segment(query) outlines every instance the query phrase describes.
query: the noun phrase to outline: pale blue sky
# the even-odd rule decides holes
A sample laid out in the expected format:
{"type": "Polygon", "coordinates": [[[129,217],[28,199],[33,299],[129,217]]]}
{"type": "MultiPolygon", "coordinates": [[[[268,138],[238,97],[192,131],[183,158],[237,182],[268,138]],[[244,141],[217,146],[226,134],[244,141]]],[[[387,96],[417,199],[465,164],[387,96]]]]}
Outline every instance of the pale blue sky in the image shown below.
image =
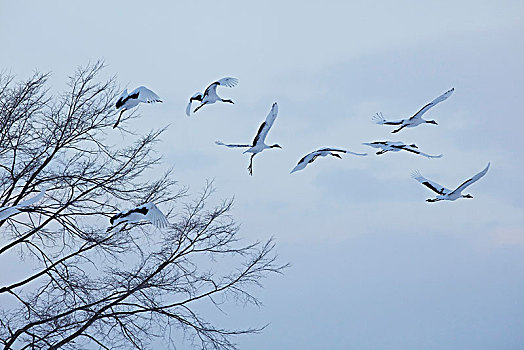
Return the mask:
{"type": "Polygon", "coordinates": [[[226,316],[211,310],[202,310],[232,326],[271,324],[261,335],[237,338],[243,349],[520,349],[524,348],[524,190],[519,186],[524,168],[522,138],[524,75],[524,3],[520,1],[379,1],[375,2],[229,1],[170,2],[94,1],[80,3],[51,1],[0,1],[0,68],[26,78],[35,69],[54,72],[51,81],[58,90],[78,65],[104,58],[107,75],[117,74],[123,87],[148,86],[164,100],[163,104],[140,107],[141,119],[130,121],[130,128],[141,129],[171,124],[159,148],[166,156],[166,166],[174,166],[177,179],[197,192],[207,179],[214,178],[220,197],[236,196],[234,216],[241,224],[245,240],[276,238],[279,257],[293,265],[284,275],[267,279],[263,290],[256,291],[264,303],[263,309],[231,308],[226,316]],[[247,175],[248,156],[239,151],[216,146],[213,141],[249,143],[275,100],[279,102],[279,115],[266,141],[280,144],[284,149],[268,150],[255,157],[253,178],[247,175]],[[475,199],[444,203],[425,203],[432,193],[409,177],[412,170],[418,169],[427,177],[452,189],[490,163],[491,167],[486,176],[467,190],[475,199]],[[424,125],[392,135],[391,128],[372,124],[371,115],[380,111],[391,120],[406,117],[453,86],[454,95],[425,114],[440,125],[424,125]],[[187,118],[184,113],[188,97],[224,75],[238,77],[238,87],[219,90],[219,94],[236,102],[232,105],[214,104],[187,118]],[[379,140],[414,142],[426,153],[445,155],[440,159],[428,159],[409,154],[386,154],[379,157],[360,143],[379,140]],[[303,155],[324,145],[371,153],[368,157],[323,158],[291,176],[289,172],[303,155]]]}

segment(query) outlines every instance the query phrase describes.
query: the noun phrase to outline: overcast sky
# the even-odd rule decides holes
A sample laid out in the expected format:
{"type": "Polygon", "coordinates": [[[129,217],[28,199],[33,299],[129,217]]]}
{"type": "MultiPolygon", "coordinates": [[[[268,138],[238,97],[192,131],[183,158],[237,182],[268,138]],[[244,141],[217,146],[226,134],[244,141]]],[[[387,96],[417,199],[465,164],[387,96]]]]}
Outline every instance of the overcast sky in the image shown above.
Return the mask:
{"type": "MultiPolygon", "coordinates": [[[[214,179],[220,197],[235,197],[234,217],[242,226],[241,236],[247,240],[276,238],[280,261],[293,264],[283,276],[271,276],[256,293],[264,303],[263,308],[232,308],[226,316],[209,309],[210,315],[229,325],[256,326],[271,323],[261,335],[237,338],[243,349],[524,349],[524,191],[521,186],[523,163],[524,9],[523,1],[316,1],[177,1],[0,1],[0,68],[25,79],[35,70],[54,72],[51,81],[58,92],[76,67],[102,58],[107,65],[105,75],[116,74],[123,87],[148,86],[162,98],[165,103],[140,107],[141,118],[130,121],[128,127],[145,130],[170,124],[160,148],[179,181],[197,192],[208,179],[214,179]],[[267,150],[254,158],[254,177],[247,175],[249,157],[238,150],[215,146],[215,140],[233,143],[250,143],[275,100],[279,103],[279,114],[266,140],[268,144],[278,143],[284,148],[267,150]],[[475,198],[435,203],[424,202],[434,194],[409,177],[413,170],[451,189],[484,168],[489,161],[492,165],[486,176],[466,190],[475,198]],[[374,125],[370,118],[378,111],[391,120],[410,116],[426,103],[454,86],[455,93],[424,116],[438,122],[391,134],[392,127],[374,125]],[[218,88],[219,96],[232,99],[236,104],[213,104],[186,118],[184,111],[189,96],[226,75],[240,79],[237,88],[218,88]],[[379,156],[361,143],[382,140],[414,142],[427,154],[445,154],[442,159],[428,159],[407,153],[389,153],[379,156]],[[288,174],[301,157],[325,145],[371,154],[366,157],[321,158],[299,173],[288,174]]],[[[115,130],[116,138],[126,137],[115,130]]]]}

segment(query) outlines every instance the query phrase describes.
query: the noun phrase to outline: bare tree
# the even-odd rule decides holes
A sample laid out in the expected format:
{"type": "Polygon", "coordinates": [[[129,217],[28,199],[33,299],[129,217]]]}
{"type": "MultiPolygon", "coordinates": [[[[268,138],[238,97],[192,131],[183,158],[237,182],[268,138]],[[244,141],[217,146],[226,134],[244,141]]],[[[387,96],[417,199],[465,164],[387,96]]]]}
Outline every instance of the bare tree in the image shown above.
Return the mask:
{"type": "MultiPolygon", "coordinates": [[[[270,273],[280,273],[287,265],[277,264],[273,241],[240,244],[238,237],[238,226],[230,215],[232,200],[227,200],[210,207],[212,184],[207,183],[200,195],[191,200],[186,189],[177,184],[169,170],[158,177],[158,169],[163,166],[161,157],[155,152],[155,145],[165,129],[155,130],[140,136],[119,128],[133,142],[123,145],[113,145],[107,140],[117,113],[113,104],[118,91],[114,77],[102,82],[97,78],[104,65],[99,62],[77,70],[69,79],[67,92],[55,97],[46,89],[48,74],[36,73],[26,81],[16,82],[12,76],[0,74],[0,207],[13,206],[30,197],[43,188],[47,188],[46,196],[30,210],[0,221],[0,258],[15,250],[25,263],[32,263],[32,273],[10,284],[0,279],[0,300],[9,301],[0,311],[0,341],[6,349],[67,348],[75,349],[94,348],[148,348],[156,337],[161,337],[173,347],[184,342],[206,349],[235,349],[234,335],[260,332],[264,327],[226,329],[211,323],[194,309],[200,303],[210,303],[218,308],[224,302],[241,302],[259,305],[259,300],[249,290],[270,273]],[[145,222],[106,232],[109,217],[120,210],[153,201],[166,212],[171,224],[170,229],[160,230],[145,222]]],[[[123,126],[126,119],[138,117],[131,113],[123,118],[123,126]]]]}

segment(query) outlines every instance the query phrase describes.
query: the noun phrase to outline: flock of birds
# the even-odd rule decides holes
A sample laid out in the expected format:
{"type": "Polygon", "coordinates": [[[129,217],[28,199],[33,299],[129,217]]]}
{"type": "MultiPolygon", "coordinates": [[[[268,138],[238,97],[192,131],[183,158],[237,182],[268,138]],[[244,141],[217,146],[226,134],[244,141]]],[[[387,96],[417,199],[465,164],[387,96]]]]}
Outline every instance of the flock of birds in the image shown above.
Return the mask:
{"type": "MultiPolygon", "coordinates": [[[[166,217],[154,203],[148,203],[121,212],[109,218],[111,225],[107,230],[108,232],[118,228],[122,229],[127,224],[147,221],[159,228],[164,228],[170,225],[166,217]]],[[[443,200],[455,201],[460,198],[474,198],[469,194],[461,194],[466,188],[477,181],[485,175],[490,167],[490,162],[484,169],[464,182],[454,190],[450,190],[423,176],[417,170],[412,174],[413,178],[437,194],[435,198],[427,199],[426,202],[435,202],[443,200]]],[[[248,169],[249,175],[253,173],[253,157],[267,148],[282,148],[279,144],[267,145],[264,141],[278,114],[278,104],[275,102],[265,120],[260,126],[252,144],[227,144],[216,140],[217,145],[233,148],[248,148],[242,153],[252,153],[248,169]]],[[[373,118],[374,123],[381,125],[393,125],[399,127],[391,132],[396,133],[405,128],[410,128],[425,124],[437,124],[436,120],[424,120],[421,116],[434,106],[450,97],[454,91],[453,87],[421,108],[418,112],[409,118],[398,120],[386,120],[381,113],[377,113],[373,118]]],[[[221,102],[234,104],[233,100],[220,98],[217,93],[217,87],[222,86],[232,88],[238,84],[238,79],[230,77],[225,77],[209,85],[203,93],[199,92],[190,97],[186,110],[186,115],[190,116],[193,102],[197,101],[201,103],[192,111],[195,113],[206,105],[221,102]]],[[[162,102],[159,96],[145,86],[141,86],[129,93],[126,89],[118,99],[115,106],[120,112],[117,120],[113,128],[118,126],[124,111],[132,109],[142,103],[149,103],[162,102]]],[[[406,151],[429,158],[439,158],[444,155],[430,155],[419,150],[416,144],[407,144],[397,141],[378,141],[364,144],[371,147],[381,149],[375,153],[381,155],[387,152],[393,152],[406,151]]],[[[349,154],[366,157],[367,153],[357,153],[343,149],[329,148],[322,148],[305,155],[291,171],[293,173],[302,170],[319,157],[331,156],[341,158],[340,154],[349,154]]],[[[23,211],[32,211],[31,207],[45,196],[45,187],[39,194],[32,198],[13,206],[0,207],[0,222],[23,211]]]]}

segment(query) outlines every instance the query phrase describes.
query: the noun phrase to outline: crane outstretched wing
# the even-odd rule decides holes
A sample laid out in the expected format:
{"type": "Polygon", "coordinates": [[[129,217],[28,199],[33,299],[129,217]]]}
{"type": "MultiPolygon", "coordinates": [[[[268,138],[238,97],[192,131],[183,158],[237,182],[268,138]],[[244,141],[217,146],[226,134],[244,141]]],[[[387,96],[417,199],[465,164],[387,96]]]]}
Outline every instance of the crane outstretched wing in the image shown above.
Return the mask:
{"type": "Polygon", "coordinates": [[[235,87],[238,83],[238,79],[236,78],[230,77],[226,77],[221,79],[216,82],[217,83],[221,86],[229,87],[230,88],[235,87]]]}
{"type": "Polygon", "coordinates": [[[276,101],[272,106],[272,107],[265,121],[261,124],[257,133],[253,141],[253,146],[254,146],[259,142],[264,142],[266,137],[276,118],[278,113],[278,105],[276,101]]]}
{"type": "Polygon", "coordinates": [[[162,102],[162,101],[158,95],[157,95],[151,90],[143,86],[140,86],[131,92],[129,95],[130,98],[134,98],[141,102],[147,103],[162,102]]]}
{"type": "Polygon", "coordinates": [[[454,92],[454,88],[452,88],[436,98],[434,100],[427,104],[411,117],[410,119],[420,118],[425,112],[437,104],[447,99],[454,92]]]}
{"type": "Polygon", "coordinates": [[[404,145],[402,146],[393,146],[391,147],[399,148],[403,150],[417,154],[428,158],[440,158],[444,156],[442,154],[438,155],[430,155],[420,151],[420,150],[417,149],[417,147],[413,147],[409,145],[404,145]]]}
{"type": "Polygon", "coordinates": [[[419,171],[414,171],[411,176],[416,180],[422,184],[438,194],[444,195],[452,192],[448,189],[435,182],[428,179],[422,176],[419,171]]]}
{"type": "Polygon", "coordinates": [[[37,195],[33,197],[18,204],[17,207],[25,207],[33,204],[41,200],[44,196],[46,192],[46,188],[43,188],[37,195]]]}
{"type": "Polygon", "coordinates": [[[44,196],[47,188],[43,188],[40,192],[39,194],[14,206],[8,207],[8,206],[0,208],[0,221],[8,218],[23,211],[29,211],[24,209],[33,204],[39,202],[44,196]]]}
{"type": "Polygon", "coordinates": [[[230,77],[226,77],[212,83],[208,86],[204,92],[204,96],[206,96],[212,94],[216,94],[216,90],[218,86],[223,86],[232,88],[233,87],[237,85],[238,81],[238,79],[230,77]]]}
{"type": "Polygon", "coordinates": [[[382,148],[382,146],[386,146],[387,145],[387,141],[378,141],[376,142],[366,143],[362,143],[362,145],[366,145],[375,148],[382,148]]]}
{"type": "Polygon", "coordinates": [[[453,191],[452,193],[459,193],[472,184],[477,181],[484,176],[487,172],[490,166],[490,162],[483,170],[464,182],[454,190],[453,191]]]}
{"type": "Polygon", "coordinates": [[[225,146],[231,148],[247,148],[252,147],[252,145],[246,144],[226,144],[220,141],[215,141],[215,144],[225,146]]]}
{"type": "Polygon", "coordinates": [[[430,155],[420,151],[419,152],[418,154],[428,158],[442,158],[443,156],[443,154],[435,155],[430,155]]]}
{"type": "Polygon", "coordinates": [[[314,151],[310,153],[301,158],[297,164],[292,170],[290,173],[291,173],[302,170],[303,169],[310,163],[314,161],[318,156],[320,152],[321,151],[314,151]]]}
{"type": "Polygon", "coordinates": [[[154,203],[148,203],[144,205],[148,210],[147,214],[145,216],[146,219],[159,229],[168,227],[170,224],[166,217],[154,203]]]}

